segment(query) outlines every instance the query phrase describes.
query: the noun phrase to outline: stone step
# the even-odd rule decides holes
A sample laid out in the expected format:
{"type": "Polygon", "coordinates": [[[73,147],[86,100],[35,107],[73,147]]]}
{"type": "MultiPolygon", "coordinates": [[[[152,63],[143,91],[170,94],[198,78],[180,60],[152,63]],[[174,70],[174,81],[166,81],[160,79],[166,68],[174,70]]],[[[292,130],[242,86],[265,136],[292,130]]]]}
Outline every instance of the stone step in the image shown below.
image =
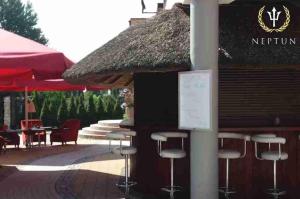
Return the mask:
{"type": "Polygon", "coordinates": [[[79,135],[77,135],[81,138],[96,139],[106,139],[106,135],[100,134],[91,134],[86,131],[80,130],[79,131],[79,135]]]}
{"type": "Polygon", "coordinates": [[[106,134],[111,132],[114,131],[130,131],[129,129],[121,128],[120,129],[119,125],[122,120],[102,120],[95,124],[91,124],[90,127],[86,127],[79,131],[79,137],[82,137],[94,139],[105,139],[106,134]]]}
{"type": "Polygon", "coordinates": [[[93,129],[89,127],[86,127],[81,130],[83,133],[92,134],[106,135],[106,134],[111,132],[111,130],[99,130],[93,129]]]}
{"type": "Polygon", "coordinates": [[[119,127],[119,125],[122,120],[100,120],[102,121],[98,121],[98,124],[102,126],[115,127],[119,127]]]}
{"type": "Polygon", "coordinates": [[[99,130],[116,131],[128,131],[129,129],[122,128],[118,127],[105,126],[97,124],[94,124],[90,125],[91,130],[92,129],[99,130]]]}

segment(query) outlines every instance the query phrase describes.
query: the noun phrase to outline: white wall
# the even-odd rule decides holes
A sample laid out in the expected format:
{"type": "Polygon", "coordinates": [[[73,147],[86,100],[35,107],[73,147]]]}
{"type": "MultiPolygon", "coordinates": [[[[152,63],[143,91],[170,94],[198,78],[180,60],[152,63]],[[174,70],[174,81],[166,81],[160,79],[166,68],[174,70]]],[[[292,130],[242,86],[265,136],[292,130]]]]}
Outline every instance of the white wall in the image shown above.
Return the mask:
{"type": "MultiPolygon", "coordinates": [[[[174,4],[177,3],[190,4],[191,2],[191,0],[167,0],[166,9],[171,9],[174,4]]],[[[219,4],[227,4],[232,2],[235,0],[219,0],[219,4]]]]}

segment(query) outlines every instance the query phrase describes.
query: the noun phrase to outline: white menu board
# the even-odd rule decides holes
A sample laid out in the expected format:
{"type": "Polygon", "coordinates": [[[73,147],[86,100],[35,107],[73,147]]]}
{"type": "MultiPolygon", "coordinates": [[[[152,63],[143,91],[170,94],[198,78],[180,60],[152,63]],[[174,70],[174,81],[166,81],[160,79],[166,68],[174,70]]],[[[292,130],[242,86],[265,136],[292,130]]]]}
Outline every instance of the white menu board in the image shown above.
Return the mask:
{"type": "Polygon", "coordinates": [[[198,71],[180,72],[179,75],[179,121],[179,129],[194,130],[211,130],[211,101],[212,93],[211,89],[212,77],[212,70],[196,70],[198,71]]]}

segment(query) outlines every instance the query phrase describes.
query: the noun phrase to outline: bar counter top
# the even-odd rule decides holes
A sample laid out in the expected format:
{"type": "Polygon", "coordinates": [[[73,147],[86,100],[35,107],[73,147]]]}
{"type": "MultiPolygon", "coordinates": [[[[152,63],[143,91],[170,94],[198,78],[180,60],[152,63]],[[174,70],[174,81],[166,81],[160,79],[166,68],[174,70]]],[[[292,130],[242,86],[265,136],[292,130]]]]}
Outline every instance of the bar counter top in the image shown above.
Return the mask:
{"type": "Polygon", "coordinates": [[[300,126],[298,127],[283,127],[280,126],[276,127],[254,127],[232,128],[220,128],[219,131],[222,132],[255,132],[299,132],[300,134],[300,126]]]}

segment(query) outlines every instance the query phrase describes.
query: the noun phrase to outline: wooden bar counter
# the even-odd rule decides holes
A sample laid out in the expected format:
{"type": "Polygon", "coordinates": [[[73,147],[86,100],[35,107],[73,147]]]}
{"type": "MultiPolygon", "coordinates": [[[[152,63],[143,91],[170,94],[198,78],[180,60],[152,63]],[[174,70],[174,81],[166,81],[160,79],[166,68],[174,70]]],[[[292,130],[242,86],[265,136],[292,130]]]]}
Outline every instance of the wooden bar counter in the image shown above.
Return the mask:
{"type": "MultiPolygon", "coordinates": [[[[178,80],[176,71],[168,73],[142,73],[134,75],[134,80],[135,84],[134,89],[135,94],[134,119],[134,126],[131,128],[136,131],[138,135],[134,138],[133,142],[137,149],[137,155],[132,157],[131,166],[133,180],[137,181],[138,185],[134,188],[140,192],[150,194],[167,196],[168,194],[162,192],[160,188],[169,184],[170,180],[170,165],[169,160],[161,158],[157,153],[156,148],[156,142],[151,139],[151,133],[159,131],[178,131],[178,125],[178,80]]],[[[252,135],[263,133],[274,133],[287,139],[286,144],[281,148],[290,155],[287,160],[279,161],[277,165],[277,177],[279,187],[287,190],[287,195],[280,198],[284,199],[300,199],[300,141],[298,137],[300,133],[300,110],[292,106],[290,109],[286,107],[292,103],[279,103],[282,110],[290,110],[295,111],[288,115],[283,115],[279,110],[277,115],[276,109],[279,105],[274,108],[270,107],[268,112],[262,108],[269,106],[269,102],[258,101],[261,106],[257,106],[255,110],[244,102],[244,95],[237,99],[236,95],[231,96],[232,90],[224,89],[224,83],[220,89],[220,109],[219,120],[220,132],[234,132],[252,135]],[[276,116],[280,117],[281,124],[287,126],[273,126],[276,116]],[[256,116],[244,117],[244,114],[250,111],[256,116]],[[223,128],[232,126],[236,128],[223,128]],[[276,112],[271,114],[272,109],[276,112]],[[299,127],[295,126],[299,123],[299,127]]],[[[273,184],[273,161],[260,161],[255,158],[253,141],[247,144],[247,153],[245,158],[230,161],[230,185],[236,189],[237,193],[233,195],[232,199],[265,199],[269,197],[265,192],[266,188],[271,188],[273,184]]],[[[187,157],[175,161],[175,168],[174,177],[175,183],[186,188],[185,193],[177,193],[178,198],[189,199],[190,185],[190,164],[189,147],[190,139],[186,139],[186,146],[187,157]]],[[[219,177],[220,185],[224,185],[225,181],[225,160],[219,160],[219,177]]],[[[224,145],[230,148],[243,150],[243,142],[238,143],[225,141],[224,145]]],[[[286,95],[281,92],[278,96],[286,95]]],[[[220,74],[221,81],[225,81],[220,74]]],[[[253,94],[249,94],[248,97],[253,97],[253,94]]],[[[276,96],[271,99],[278,99],[276,96]]],[[[175,145],[179,143],[170,143],[175,145]]]]}
{"type": "MultiPolygon", "coordinates": [[[[287,195],[280,198],[286,198],[293,199],[300,198],[300,140],[298,139],[300,132],[300,127],[258,127],[256,128],[224,128],[220,129],[220,132],[233,132],[253,135],[263,133],[273,133],[278,136],[286,138],[286,144],[282,146],[282,150],[288,153],[289,156],[287,160],[278,161],[277,168],[277,179],[279,187],[284,189],[287,191],[287,195]]],[[[273,162],[264,160],[263,161],[255,159],[254,144],[255,143],[251,142],[247,144],[247,154],[245,158],[231,161],[230,170],[230,183],[237,191],[236,198],[266,198],[269,196],[265,194],[265,190],[272,187],[273,183],[273,162]]],[[[224,185],[225,179],[225,161],[221,160],[219,165],[220,177],[220,183],[224,185]]],[[[242,145],[236,144],[232,142],[224,143],[230,146],[232,148],[240,148],[242,151],[242,145]]],[[[274,145],[275,150],[276,148],[278,146],[274,145]]]]}
{"type": "MultiPolygon", "coordinates": [[[[132,127],[139,135],[135,138],[134,143],[140,151],[138,152],[137,156],[132,159],[132,172],[133,176],[138,182],[137,190],[149,194],[154,194],[163,195],[159,188],[168,184],[170,176],[169,171],[169,161],[160,157],[156,151],[156,143],[150,139],[151,132],[162,131],[173,131],[179,129],[167,127],[161,127],[153,128],[149,131],[150,127],[138,128],[132,127]]],[[[264,160],[263,161],[255,159],[254,147],[254,143],[250,141],[247,145],[247,154],[245,158],[241,159],[231,160],[230,165],[230,172],[229,177],[230,185],[237,191],[233,198],[240,199],[251,199],[255,198],[262,199],[269,198],[265,192],[267,188],[271,188],[273,184],[273,162],[264,160]]],[[[300,127],[261,127],[257,128],[222,128],[219,132],[233,132],[252,135],[263,133],[273,133],[279,136],[284,137],[288,140],[281,150],[288,153],[289,157],[287,160],[279,161],[277,165],[277,179],[279,187],[287,191],[287,195],[280,197],[285,199],[299,199],[300,195],[300,142],[299,138],[300,132],[300,127]]],[[[189,197],[189,179],[190,175],[189,166],[190,159],[189,152],[189,139],[186,143],[187,157],[175,163],[175,182],[180,185],[184,186],[187,190],[179,195],[183,198],[189,197]]],[[[225,184],[225,160],[219,160],[219,182],[221,186],[225,184]]],[[[225,141],[224,144],[230,148],[243,151],[243,144],[240,142],[225,141]]],[[[274,145],[274,148],[278,146],[274,145]]]]}

